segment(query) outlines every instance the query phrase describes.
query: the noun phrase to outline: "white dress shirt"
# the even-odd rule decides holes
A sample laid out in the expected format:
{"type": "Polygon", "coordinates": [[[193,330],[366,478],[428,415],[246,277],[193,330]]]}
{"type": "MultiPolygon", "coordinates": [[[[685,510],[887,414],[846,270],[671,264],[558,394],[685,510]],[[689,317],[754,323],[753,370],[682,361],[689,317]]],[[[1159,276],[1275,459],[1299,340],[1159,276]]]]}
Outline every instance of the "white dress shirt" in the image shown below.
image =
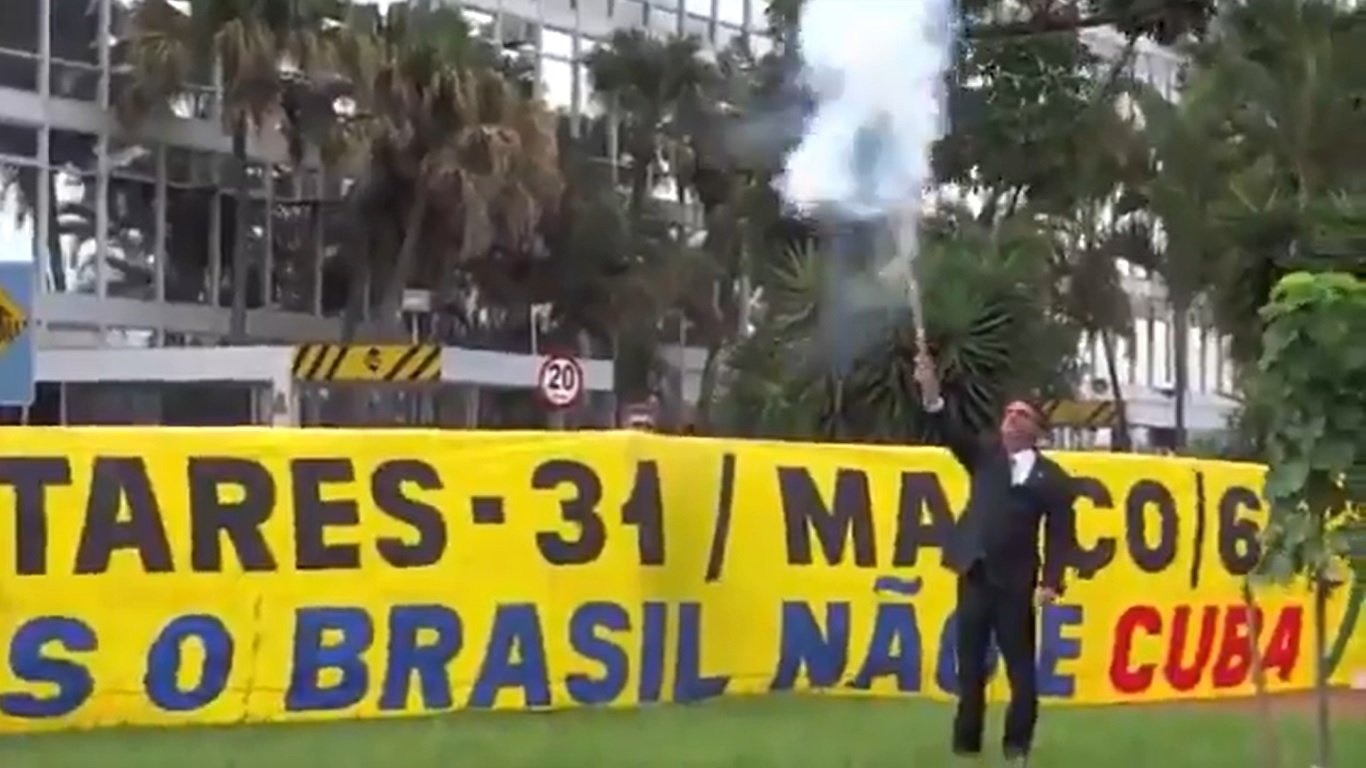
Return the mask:
{"type": "Polygon", "coordinates": [[[1012,485],[1018,486],[1024,484],[1028,479],[1034,467],[1037,457],[1037,451],[1033,448],[1015,452],[1010,454],[1012,485]]]}

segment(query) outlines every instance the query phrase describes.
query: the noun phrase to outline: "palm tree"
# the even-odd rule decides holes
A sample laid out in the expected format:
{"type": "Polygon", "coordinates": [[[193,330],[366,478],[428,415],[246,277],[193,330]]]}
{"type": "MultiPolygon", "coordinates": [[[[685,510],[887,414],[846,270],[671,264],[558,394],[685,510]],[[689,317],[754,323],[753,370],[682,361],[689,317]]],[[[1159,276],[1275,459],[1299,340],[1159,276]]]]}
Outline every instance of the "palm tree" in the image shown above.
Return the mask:
{"type": "Polygon", "coordinates": [[[626,172],[627,263],[634,277],[651,282],[657,315],[635,317],[613,331],[617,362],[617,394],[639,398],[652,389],[651,382],[657,363],[658,327],[668,314],[685,308],[679,302],[690,292],[679,287],[703,287],[709,297],[716,275],[707,255],[684,237],[684,227],[653,198],[661,178],[672,177],[680,203],[685,201],[686,174],[693,155],[692,137],[701,131],[709,115],[709,101],[718,79],[715,67],[703,57],[701,43],[694,37],[659,39],[640,30],[620,30],[588,56],[586,64],[595,97],[606,106],[614,140],[609,140],[609,152],[620,152],[621,157],[611,157],[614,168],[624,157],[626,172]]]}
{"type": "Polygon", "coordinates": [[[677,171],[679,150],[691,130],[695,129],[703,118],[708,90],[715,84],[717,76],[714,66],[703,59],[701,42],[695,37],[660,39],[637,29],[617,31],[607,43],[597,48],[587,57],[586,64],[596,97],[605,102],[610,112],[620,123],[621,141],[628,168],[629,214],[634,228],[645,217],[656,171],[677,171]]]}
{"type": "Polygon", "coordinates": [[[249,189],[247,142],[250,132],[276,128],[281,95],[290,72],[311,74],[328,60],[319,40],[326,19],[339,20],[340,3],[333,0],[191,0],[187,14],[167,0],[139,0],[129,15],[127,28],[118,44],[129,71],[115,97],[120,116],[132,128],[151,113],[168,113],[172,102],[191,93],[193,82],[206,82],[210,72],[221,74],[223,119],[231,138],[236,171],[234,181],[236,204],[231,251],[233,285],[230,330],[232,340],[245,340],[250,269],[247,256],[249,189]]]}
{"type": "Polygon", "coordinates": [[[1164,284],[1173,334],[1175,444],[1178,449],[1186,444],[1186,404],[1189,387],[1189,322],[1198,299],[1214,282],[1217,262],[1224,252],[1214,210],[1225,191],[1226,147],[1215,134],[1222,116],[1198,85],[1184,93],[1180,103],[1174,103],[1149,87],[1137,87],[1136,97],[1143,126],[1141,132],[1145,145],[1147,172],[1136,188],[1147,217],[1137,222],[1129,239],[1136,262],[1156,271],[1164,284]]]}
{"type": "Polygon", "coordinates": [[[562,188],[553,116],[500,71],[496,53],[472,35],[459,11],[433,2],[391,6],[383,18],[376,16],[368,36],[374,52],[353,58],[372,62],[370,71],[357,73],[359,108],[370,113],[362,172],[351,196],[365,230],[356,247],[368,248],[369,258],[357,259],[352,289],[359,290],[370,276],[379,288],[375,297],[359,297],[352,305],[375,303],[374,316],[386,333],[396,330],[404,291],[419,280],[433,286],[440,301],[450,303],[460,289],[459,271],[492,253],[527,253],[538,247],[538,224],[544,212],[556,204],[562,188]]]}
{"type": "MultiPolygon", "coordinates": [[[[755,336],[741,343],[725,386],[722,408],[731,429],[757,429],[776,436],[901,442],[934,438],[909,382],[915,346],[903,297],[874,273],[849,265],[864,260],[854,251],[834,256],[820,254],[813,243],[792,250],[762,277],[764,304],[755,336]]],[[[918,264],[923,283],[935,287],[924,296],[928,340],[942,371],[946,403],[951,417],[977,431],[994,422],[1001,402],[1013,394],[1062,392],[1071,378],[1070,362],[1076,348],[1077,328],[1053,315],[1037,298],[1051,292],[1051,243],[1029,222],[1010,221],[995,232],[983,229],[964,213],[928,221],[925,247],[918,264]]]]}

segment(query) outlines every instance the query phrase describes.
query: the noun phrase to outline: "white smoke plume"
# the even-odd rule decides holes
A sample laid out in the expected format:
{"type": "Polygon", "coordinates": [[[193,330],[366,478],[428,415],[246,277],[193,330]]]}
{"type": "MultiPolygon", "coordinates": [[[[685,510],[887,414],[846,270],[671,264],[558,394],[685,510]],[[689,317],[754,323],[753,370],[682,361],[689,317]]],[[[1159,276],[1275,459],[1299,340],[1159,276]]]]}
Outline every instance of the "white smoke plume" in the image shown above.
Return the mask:
{"type": "Polygon", "coordinates": [[[778,186],[788,203],[806,211],[830,210],[845,218],[866,219],[901,213],[912,200],[917,207],[927,183],[931,180],[930,149],[946,128],[945,77],[953,52],[955,9],[953,0],[806,0],[800,22],[799,41],[808,86],[813,90],[818,105],[799,146],[790,154],[778,186]]]}

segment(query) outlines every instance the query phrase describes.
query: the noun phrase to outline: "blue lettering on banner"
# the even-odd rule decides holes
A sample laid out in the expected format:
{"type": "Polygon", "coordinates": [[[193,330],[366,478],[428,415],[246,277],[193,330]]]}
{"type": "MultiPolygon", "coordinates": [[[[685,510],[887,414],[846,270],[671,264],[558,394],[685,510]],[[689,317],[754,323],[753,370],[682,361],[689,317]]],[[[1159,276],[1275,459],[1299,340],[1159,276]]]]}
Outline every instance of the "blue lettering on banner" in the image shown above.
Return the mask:
{"type": "Polygon", "coordinates": [[[852,688],[869,690],[875,678],[891,675],[896,677],[898,691],[906,692],[919,691],[921,686],[921,640],[914,606],[906,603],[883,603],[878,606],[873,631],[862,667],[851,683],[852,688]]]}
{"type": "Polygon", "coordinates": [[[373,644],[374,628],[368,613],[361,608],[329,607],[298,608],[296,614],[291,675],[285,705],[287,711],[323,711],[344,709],[360,703],[368,690],[369,672],[361,655],[373,644]],[[340,681],[325,687],[321,680],[322,672],[328,669],[340,671],[340,681]],[[337,638],[328,643],[329,635],[337,638]]]}
{"type": "Polygon", "coordinates": [[[24,692],[0,694],[0,714],[21,718],[50,718],[63,716],[76,710],[89,698],[94,688],[94,682],[90,671],[78,662],[46,655],[48,645],[59,646],[65,653],[86,653],[95,651],[98,645],[95,633],[88,624],[78,619],[58,616],[32,618],[20,626],[11,639],[8,656],[10,671],[16,679],[28,683],[45,684],[56,688],[55,693],[45,696],[24,692]]]}
{"type": "MultiPolygon", "coordinates": [[[[364,656],[375,646],[377,618],[361,607],[316,606],[296,610],[290,673],[283,706],[290,712],[346,710],[364,701],[374,688],[381,711],[445,711],[461,706],[490,709],[507,689],[517,689],[526,708],[544,708],[553,704],[545,636],[537,606],[529,602],[497,605],[485,648],[470,645],[460,614],[451,607],[434,604],[395,605],[388,611],[384,665],[371,671],[364,656]],[[482,652],[478,672],[465,702],[456,702],[450,668],[460,654],[482,652]]],[[[570,647],[585,665],[562,677],[568,700],[583,705],[605,705],[622,699],[635,673],[638,702],[660,702],[668,678],[672,700],[686,702],[724,695],[731,681],[727,675],[707,674],[703,651],[703,607],[696,602],[640,604],[638,639],[631,639],[637,614],[619,603],[598,601],[577,605],[564,628],[570,647]],[[676,645],[670,649],[670,621],[677,617],[676,645]]],[[[903,596],[877,604],[867,645],[851,666],[851,604],[845,600],[814,604],[796,600],[782,602],[779,656],[769,687],[773,691],[792,690],[805,680],[815,689],[835,687],[852,671],[849,688],[870,690],[879,678],[892,677],[899,692],[921,691],[924,645],[916,607],[903,596]]],[[[90,700],[96,687],[90,670],[81,656],[100,647],[93,627],[72,617],[45,616],[23,622],[9,639],[8,662],[14,680],[42,690],[0,692],[0,715],[21,718],[51,718],[69,715],[90,700]]],[[[227,625],[215,615],[189,614],[169,620],[147,649],[144,687],[148,702],[166,712],[195,712],[218,700],[228,688],[236,643],[227,625]],[[198,670],[182,675],[190,648],[203,651],[198,670]]],[[[1081,605],[1049,605],[1041,611],[1037,670],[1041,697],[1073,698],[1078,682],[1066,665],[1083,655],[1078,629],[1085,621],[1081,605]]],[[[941,691],[956,695],[955,618],[951,613],[941,628],[933,682],[941,691]]],[[[1001,665],[994,646],[988,663],[993,675],[1001,665]]]]}
{"type": "Polygon", "coordinates": [[[685,602],[678,605],[679,619],[679,633],[674,691],[674,701],[681,702],[698,701],[723,695],[729,683],[729,677],[723,675],[706,676],[701,673],[701,606],[694,602],[685,602]]]}
{"type": "Polygon", "coordinates": [[[1059,667],[1062,661],[1080,659],[1082,650],[1079,638],[1063,635],[1066,628],[1079,627],[1084,623],[1084,614],[1082,606],[1074,604],[1054,604],[1043,607],[1041,618],[1041,636],[1038,668],[1038,685],[1040,697],[1073,698],[1076,694],[1076,675],[1059,673],[1059,667]]]}
{"type": "Polygon", "coordinates": [[[825,604],[824,632],[809,603],[801,601],[786,601],[781,605],[780,654],[775,674],[770,685],[770,690],[778,691],[793,690],[803,668],[805,668],[813,688],[824,688],[836,685],[842,677],[846,666],[850,632],[850,604],[846,602],[833,602],[825,604]]]}
{"type": "Polygon", "coordinates": [[[643,604],[643,621],[641,643],[641,666],[638,688],[638,702],[643,703],[660,701],[662,695],[665,661],[666,636],[668,624],[668,604],[661,602],[650,601],[643,604]]]}
{"type": "MultiPolygon", "coordinates": [[[[1040,697],[1070,698],[1075,696],[1076,689],[1075,676],[1057,671],[1062,661],[1079,659],[1082,651],[1079,639],[1063,635],[1067,628],[1080,626],[1084,620],[1083,607],[1073,604],[1053,604],[1042,607],[1040,618],[1040,635],[1036,669],[1040,697]]],[[[946,619],[941,635],[936,666],[936,684],[942,692],[958,695],[956,655],[956,611],[946,619]]],[[[988,679],[994,676],[999,666],[999,653],[993,642],[988,651],[988,679]]]]}
{"type": "Polygon", "coordinates": [[[378,708],[383,711],[398,711],[406,709],[413,675],[417,675],[423,710],[449,710],[453,703],[448,667],[463,647],[463,633],[460,618],[454,610],[442,605],[408,605],[393,607],[389,619],[389,645],[386,670],[378,708]],[[435,636],[424,643],[419,634],[426,630],[435,636]]]}
{"type": "Polygon", "coordinates": [[[535,604],[502,604],[496,609],[489,643],[469,701],[469,707],[488,708],[494,705],[498,692],[506,688],[522,688],[527,707],[545,707],[550,705],[550,696],[543,635],[535,604]]]}
{"type": "Polygon", "coordinates": [[[226,688],[232,666],[234,646],[232,638],[223,622],[216,617],[208,615],[185,615],[176,618],[166,625],[152,644],[147,655],[144,687],[151,702],[163,710],[174,712],[190,712],[200,709],[218,698],[226,688]],[[203,651],[203,660],[197,683],[188,690],[181,689],[178,680],[185,644],[192,640],[199,642],[203,651]]]}
{"type": "Polygon", "coordinates": [[[622,606],[608,602],[590,602],[579,607],[571,616],[569,631],[570,646],[584,659],[596,662],[603,668],[601,674],[596,677],[587,674],[573,673],[566,676],[566,690],[574,701],[586,705],[608,704],[624,692],[629,673],[629,658],[625,649],[604,635],[608,633],[622,633],[630,630],[630,616],[622,606]]]}

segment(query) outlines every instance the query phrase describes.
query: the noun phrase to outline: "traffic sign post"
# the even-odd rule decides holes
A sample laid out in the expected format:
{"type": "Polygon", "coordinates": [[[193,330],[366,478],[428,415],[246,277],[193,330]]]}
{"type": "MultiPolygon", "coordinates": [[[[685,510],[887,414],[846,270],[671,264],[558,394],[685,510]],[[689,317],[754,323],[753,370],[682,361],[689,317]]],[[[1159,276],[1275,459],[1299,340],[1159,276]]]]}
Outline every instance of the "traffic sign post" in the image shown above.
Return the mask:
{"type": "Polygon", "coordinates": [[[35,399],[35,349],[32,321],[35,274],[32,261],[0,261],[0,405],[30,407],[35,399]]]}
{"type": "Polygon", "coordinates": [[[537,377],[537,387],[542,399],[549,405],[555,408],[567,408],[578,402],[582,395],[584,384],[584,375],[582,367],[574,357],[561,355],[551,355],[544,359],[539,369],[537,377]]]}

